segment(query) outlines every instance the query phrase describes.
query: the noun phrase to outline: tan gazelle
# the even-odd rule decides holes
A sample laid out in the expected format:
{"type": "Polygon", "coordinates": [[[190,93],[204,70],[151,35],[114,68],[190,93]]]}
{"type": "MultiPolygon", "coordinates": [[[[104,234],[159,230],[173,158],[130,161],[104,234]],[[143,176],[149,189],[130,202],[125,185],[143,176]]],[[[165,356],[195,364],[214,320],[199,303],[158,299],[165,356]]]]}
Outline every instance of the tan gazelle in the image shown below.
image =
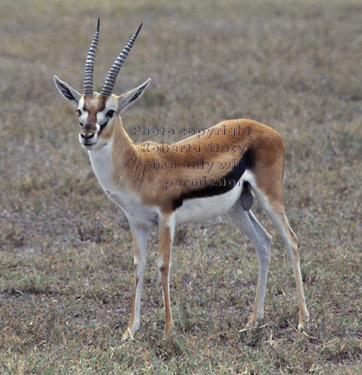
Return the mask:
{"type": "Polygon", "coordinates": [[[295,276],[299,306],[299,330],[303,329],[309,317],[304,296],[297,239],[289,224],[285,214],[282,189],[284,162],[284,148],[281,136],[273,129],[260,123],[246,119],[227,120],[174,144],[147,142],[135,145],[125,130],[120,116],[121,112],[138,100],[150,84],[150,78],[139,86],[119,96],[112,93],[117,76],[140,31],[141,25],[114,62],[100,93],[93,91],[93,69],[99,34],[99,19],[97,29],[90,47],[85,67],[83,95],[55,76],[54,81],[62,96],[76,106],[79,117],[80,128],[79,141],[88,152],[96,177],[109,198],[122,209],[130,224],[133,240],[135,281],[131,317],[123,338],[133,337],[140,325],[141,290],[146,263],[146,243],[148,229],[155,227],[159,228],[158,266],[160,274],[165,310],[165,333],[169,332],[172,326],[172,318],[169,286],[172,243],[176,224],[182,223],[203,222],[227,213],[235,225],[243,231],[256,247],[259,264],[259,274],[254,309],[249,321],[250,326],[255,326],[264,317],[264,301],[271,248],[271,237],[251,212],[254,193],[284,242],[295,276]]]}

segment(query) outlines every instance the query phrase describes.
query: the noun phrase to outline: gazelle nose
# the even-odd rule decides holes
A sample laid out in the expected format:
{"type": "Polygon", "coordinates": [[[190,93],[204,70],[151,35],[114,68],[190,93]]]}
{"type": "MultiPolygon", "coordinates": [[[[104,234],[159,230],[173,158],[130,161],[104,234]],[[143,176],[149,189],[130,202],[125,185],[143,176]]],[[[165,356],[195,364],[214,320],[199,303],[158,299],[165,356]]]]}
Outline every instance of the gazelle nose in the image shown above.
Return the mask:
{"type": "Polygon", "coordinates": [[[93,137],[95,133],[90,133],[92,134],[87,133],[85,134],[81,133],[81,135],[80,133],[81,137],[87,140],[92,138],[93,137]]]}

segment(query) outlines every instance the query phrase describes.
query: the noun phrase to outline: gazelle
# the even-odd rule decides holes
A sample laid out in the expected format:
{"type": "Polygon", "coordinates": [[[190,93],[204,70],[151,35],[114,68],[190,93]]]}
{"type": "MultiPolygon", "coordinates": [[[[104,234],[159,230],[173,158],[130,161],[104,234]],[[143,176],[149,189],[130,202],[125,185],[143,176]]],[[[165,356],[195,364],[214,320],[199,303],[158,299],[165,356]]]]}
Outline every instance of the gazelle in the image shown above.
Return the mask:
{"type": "Polygon", "coordinates": [[[254,308],[248,324],[254,326],[264,317],[264,301],[271,248],[271,237],[250,211],[253,201],[252,191],[266,212],[284,242],[295,276],[299,305],[299,330],[303,329],[309,318],[304,295],[297,239],[288,222],[285,214],[282,190],[284,159],[284,148],[281,136],[272,128],[251,120],[241,119],[224,121],[200,133],[171,145],[146,142],[135,146],[124,128],[119,114],[141,97],[150,84],[150,79],[119,97],[112,93],[117,76],[140,31],[142,24],[118,56],[110,70],[100,93],[93,92],[93,68],[99,36],[99,19],[98,26],[89,50],[85,66],[83,95],[54,75],[55,84],[62,96],[76,106],[79,117],[80,128],[79,141],[88,152],[96,177],[109,198],[122,209],[130,224],[133,241],[135,281],[130,322],[122,338],[133,337],[140,325],[141,291],[146,262],[146,242],[148,229],[159,226],[158,266],[162,287],[165,311],[165,333],[169,332],[172,326],[169,285],[172,243],[176,224],[203,221],[228,213],[234,224],[244,232],[256,248],[259,262],[259,273],[254,308]],[[156,163],[166,165],[168,168],[155,168],[156,163]]]}

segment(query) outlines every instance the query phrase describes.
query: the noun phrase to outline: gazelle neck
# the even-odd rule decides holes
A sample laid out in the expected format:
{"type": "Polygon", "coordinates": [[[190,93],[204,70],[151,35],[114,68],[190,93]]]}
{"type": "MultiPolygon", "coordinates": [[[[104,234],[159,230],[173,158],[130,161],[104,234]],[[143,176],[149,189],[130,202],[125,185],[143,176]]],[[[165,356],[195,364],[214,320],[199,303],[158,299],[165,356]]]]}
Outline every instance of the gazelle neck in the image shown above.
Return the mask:
{"type": "Polygon", "coordinates": [[[128,135],[123,126],[122,121],[120,116],[116,116],[113,120],[111,128],[106,141],[101,147],[88,151],[94,171],[99,181],[104,189],[125,188],[133,188],[135,184],[135,176],[133,171],[141,164],[141,159],[132,140],[128,135]]]}
{"type": "Polygon", "coordinates": [[[116,116],[112,127],[112,138],[113,142],[112,153],[112,162],[116,165],[127,163],[130,159],[135,161],[138,157],[138,154],[135,146],[132,140],[127,133],[123,126],[122,120],[120,116],[116,116]]]}

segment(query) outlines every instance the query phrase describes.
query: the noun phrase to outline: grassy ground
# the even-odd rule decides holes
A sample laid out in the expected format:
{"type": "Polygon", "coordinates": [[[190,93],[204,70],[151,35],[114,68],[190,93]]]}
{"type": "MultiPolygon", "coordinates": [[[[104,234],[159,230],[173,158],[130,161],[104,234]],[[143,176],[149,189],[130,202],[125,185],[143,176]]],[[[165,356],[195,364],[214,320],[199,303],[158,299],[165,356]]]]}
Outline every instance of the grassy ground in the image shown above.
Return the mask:
{"type": "MultiPolygon", "coordinates": [[[[362,6],[360,1],[333,0],[323,1],[181,1],[80,1],[2,0],[0,16],[0,128],[0,374],[361,374],[361,200],[362,88],[361,84],[362,6]],[[309,330],[303,334],[297,333],[297,306],[295,285],[285,250],[258,206],[253,209],[274,237],[266,300],[265,325],[258,329],[242,331],[252,310],[257,276],[257,260],[251,243],[224,218],[199,226],[191,225],[178,228],[173,256],[171,291],[176,327],[170,338],[163,338],[163,312],[161,290],[156,269],[157,233],[151,233],[143,301],[143,322],[134,342],[122,343],[120,339],[130,314],[133,263],[129,227],[122,213],[105,198],[94,176],[86,153],[77,142],[78,127],[74,109],[61,99],[52,82],[54,72],[77,89],[81,89],[84,61],[98,16],[103,20],[95,73],[95,84],[98,89],[117,53],[142,20],[144,28],[118,79],[115,91],[119,93],[135,86],[150,76],[153,80],[147,94],[122,117],[126,127],[143,124],[149,127],[205,128],[227,118],[250,118],[269,124],[282,134],[287,149],[286,162],[285,199],[288,217],[299,238],[306,295],[311,318],[309,330]]],[[[152,138],[169,142],[180,138],[152,138]]]]}

